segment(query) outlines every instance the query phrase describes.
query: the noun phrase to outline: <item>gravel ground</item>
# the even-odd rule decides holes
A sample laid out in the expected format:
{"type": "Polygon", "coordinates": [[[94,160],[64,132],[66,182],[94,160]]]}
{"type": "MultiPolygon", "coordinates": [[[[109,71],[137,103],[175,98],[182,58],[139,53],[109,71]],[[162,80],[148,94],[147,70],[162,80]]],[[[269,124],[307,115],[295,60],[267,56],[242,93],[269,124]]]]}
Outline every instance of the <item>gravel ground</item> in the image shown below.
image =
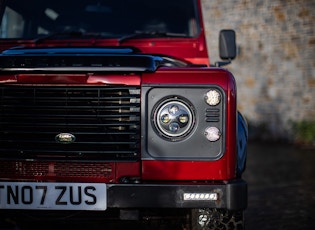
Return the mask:
{"type": "Polygon", "coordinates": [[[291,146],[280,144],[258,143],[252,143],[248,149],[248,154],[247,169],[244,174],[244,178],[249,184],[248,207],[245,213],[246,229],[282,230],[313,229],[315,222],[315,166],[315,149],[303,149],[291,146]]]}

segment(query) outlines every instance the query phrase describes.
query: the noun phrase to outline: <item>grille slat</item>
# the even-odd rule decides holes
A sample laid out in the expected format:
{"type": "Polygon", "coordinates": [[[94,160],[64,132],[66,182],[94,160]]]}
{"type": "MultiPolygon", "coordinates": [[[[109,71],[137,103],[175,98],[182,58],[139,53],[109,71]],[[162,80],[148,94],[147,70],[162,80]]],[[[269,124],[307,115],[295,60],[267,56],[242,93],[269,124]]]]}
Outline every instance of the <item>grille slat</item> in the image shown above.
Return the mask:
{"type": "Polygon", "coordinates": [[[26,86],[10,86],[1,86],[0,113],[0,158],[44,158],[57,160],[66,157],[76,158],[80,160],[135,160],[139,157],[140,135],[140,87],[98,87],[94,86],[84,87],[26,86]],[[75,136],[75,142],[68,144],[58,143],[55,139],[59,133],[69,133],[75,136]]]}
{"type": "Polygon", "coordinates": [[[206,119],[205,117],[206,122],[219,122],[220,120],[220,109],[214,108],[216,109],[212,109],[208,108],[207,110],[206,108],[206,119]]]}

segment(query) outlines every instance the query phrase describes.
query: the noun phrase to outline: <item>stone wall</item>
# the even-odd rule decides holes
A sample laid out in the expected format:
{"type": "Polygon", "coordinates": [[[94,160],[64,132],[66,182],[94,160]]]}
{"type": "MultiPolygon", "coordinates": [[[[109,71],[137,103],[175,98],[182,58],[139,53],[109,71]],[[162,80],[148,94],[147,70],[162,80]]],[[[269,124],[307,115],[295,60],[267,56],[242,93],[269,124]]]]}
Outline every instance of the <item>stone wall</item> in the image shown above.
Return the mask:
{"type": "Polygon", "coordinates": [[[290,138],[291,121],[315,120],[315,1],[309,0],[233,0],[226,1],[214,0],[202,0],[203,13],[209,53],[212,63],[219,60],[218,47],[218,34],[221,29],[232,29],[236,31],[238,50],[238,57],[227,67],[235,76],[238,88],[238,106],[249,122],[250,127],[264,127],[251,133],[251,135],[262,134],[263,138],[282,139],[290,138]]]}

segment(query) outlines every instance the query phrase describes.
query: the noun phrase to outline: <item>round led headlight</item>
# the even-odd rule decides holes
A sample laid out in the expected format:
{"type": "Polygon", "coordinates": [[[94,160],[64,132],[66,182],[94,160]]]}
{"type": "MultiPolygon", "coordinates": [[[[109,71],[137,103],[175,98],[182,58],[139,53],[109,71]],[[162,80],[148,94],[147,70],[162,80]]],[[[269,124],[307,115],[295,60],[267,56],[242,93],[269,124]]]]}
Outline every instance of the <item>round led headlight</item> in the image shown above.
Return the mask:
{"type": "Polygon", "coordinates": [[[221,100],[221,98],[220,94],[217,90],[213,89],[214,90],[210,90],[206,93],[205,98],[206,103],[211,106],[214,106],[219,104],[221,100]]]}
{"type": "Polygon", "coordinates": [[[194,116],[191,107],[184,101],[177,98],[173,98],[162,102],[158,106],[155,111],[154,116],[154,123],[158,131],[161,135],[165,137],[173,140],[177,137],[183,137],[187,135],[192,129],[194,122],[194,116]]]}

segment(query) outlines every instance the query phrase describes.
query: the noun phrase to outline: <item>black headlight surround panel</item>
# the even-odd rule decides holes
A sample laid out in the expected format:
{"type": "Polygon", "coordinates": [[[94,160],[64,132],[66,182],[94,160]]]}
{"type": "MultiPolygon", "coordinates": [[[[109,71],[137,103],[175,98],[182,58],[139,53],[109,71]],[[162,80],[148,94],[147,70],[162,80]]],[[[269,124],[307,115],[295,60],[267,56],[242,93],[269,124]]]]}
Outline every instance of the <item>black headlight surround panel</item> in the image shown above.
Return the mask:
{"type": "Polygon", "coordinates": [[[146,118],[141,120],[142,142],[142,159],[171,160],[216,160],[222,157],[225,151],[226,109],[226,97],[223,89],[215,85],[203,85],[201,86],[195,86],[171,87],[166,86],[146,87],[142,86],[142,118],[146,118]],[[177,98],[190,106],[193,112],[194,119],[192,127],[187,134],[179,138],[168,138],[164,136],[158,131],[154,120],[156,111],[158,106],[165,101],[174,99],[177,98]],[[219,104],[214,106],[208,105],[205,101],[205,96],[208,91],[215,89],[220,93],[221,100],[219,104]],[[208,140],[205,135],[205,131],[207,127],[216,127],[222,132],[219,140],[212,142],[208,140]]]}

